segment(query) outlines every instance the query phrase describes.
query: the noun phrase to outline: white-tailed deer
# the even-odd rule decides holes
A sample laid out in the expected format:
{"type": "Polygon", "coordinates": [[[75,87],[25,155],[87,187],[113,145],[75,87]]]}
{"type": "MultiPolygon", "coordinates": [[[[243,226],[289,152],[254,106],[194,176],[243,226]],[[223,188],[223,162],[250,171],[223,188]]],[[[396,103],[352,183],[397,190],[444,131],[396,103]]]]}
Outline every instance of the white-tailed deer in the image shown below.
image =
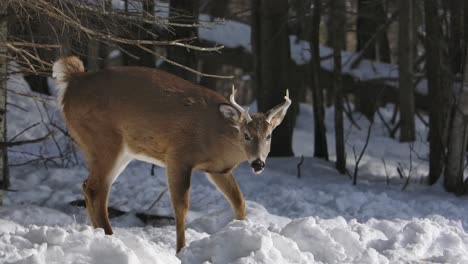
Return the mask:
{"type": "Polygon", "coordinates": [[[177,236],[177,253],[185,244],[185,226],[186,216],[189,206],[189,191],[192,170],[205,171],[211,180],[223,193],[232,205],[236,219],[245,219],[245,201],[232,172],[239,163],[248,160],[254,172],[259,173],[263,170],[270,147],[272,130],[281,123],[291,102],[286,92],[285,102],[266,113],[250,114],[236,103],[234,98],[237,91],[233,88],[229,101],[216,92],[189,82],[160,70],[140,67],[114,67],[95,72],[85,73],[82,61],[75,57],[67,57],[55,62],[52,76],[56,78],[59,90],[59,100],[66,122],[71,134],[85,154],[89,167],[89,175],[83,186],[88,213],[94,227],[104,228],[106,234],[112,234],[107,209],[108,194],[112,183],[133,158],[166,167],[167,179],[174,212],[177,236]]]}

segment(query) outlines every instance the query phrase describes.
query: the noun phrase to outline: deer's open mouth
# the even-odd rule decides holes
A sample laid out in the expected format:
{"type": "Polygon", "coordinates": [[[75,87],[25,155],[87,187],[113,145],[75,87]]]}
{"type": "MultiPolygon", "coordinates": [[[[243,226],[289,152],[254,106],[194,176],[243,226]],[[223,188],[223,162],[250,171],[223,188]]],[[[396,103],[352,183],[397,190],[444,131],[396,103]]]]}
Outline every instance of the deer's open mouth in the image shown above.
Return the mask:
{"type": "Polygon", "coordinates": [[[251,163],[252,170],[254,174],[259,174],[264,170],[265,166],[265,162],[259,159],[257,159],[251,163]]]}
{"type": "Polygon", "coordinates": [[[257,175],[263,172],[264,169],[257,170],[254,168],[252,168],[252,172],[257,175]]]}

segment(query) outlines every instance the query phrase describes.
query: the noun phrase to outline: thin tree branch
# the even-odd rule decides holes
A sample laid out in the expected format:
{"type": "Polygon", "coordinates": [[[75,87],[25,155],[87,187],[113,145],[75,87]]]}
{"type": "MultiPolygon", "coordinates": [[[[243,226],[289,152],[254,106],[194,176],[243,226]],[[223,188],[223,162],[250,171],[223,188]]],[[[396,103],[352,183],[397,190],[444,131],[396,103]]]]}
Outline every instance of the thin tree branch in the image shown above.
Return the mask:
{"type": "Polygon", "coordinates": [[[52,134],[54,134],[53,132],[49,132],[49,133],[42,137],[30,140],[15,141],[11,142],[12,141],[4,142],[0,142],[0,148],[3,149],[10,147],[19,146],[23,145],[32,144],[44,141],[49,138],[52,134]]]}

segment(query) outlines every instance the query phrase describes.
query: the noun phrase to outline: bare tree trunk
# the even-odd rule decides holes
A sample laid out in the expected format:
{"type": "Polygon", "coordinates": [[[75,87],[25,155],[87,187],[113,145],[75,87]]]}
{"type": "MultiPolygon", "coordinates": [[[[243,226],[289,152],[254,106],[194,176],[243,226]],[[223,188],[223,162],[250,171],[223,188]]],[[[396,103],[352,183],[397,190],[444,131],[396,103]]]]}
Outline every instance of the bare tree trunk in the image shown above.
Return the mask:
{"type": "Polygon", "coordinates": [[[335,132],[336,154],[336,167],[339,172],[343,174],[346,172],[346,164],[344,140],[343,114],[342,73],[341,65],[342,63],[341,52],[344,48],[342,44],[345,41],[342,39],[344,35],[345,17],[345,5],[344,0],[331,0],[331,9],[333,13],[334,20],[332,22],[332,40],[334,52],[333,55],[334,63],[333,82],[333,86],[335,97],[335,132]]]}
{"type": "Polygon", "coordinates": [[[464,43],[465,34],[466,34],[464,27],[464,16],[468,16],[468,14],[464,14],[465,1],[448,1],[450,12],[449,50],[452,73],[456,74],[462,74],[464,67],[464,62],[463,62],[466,43],[464,43]]]}
{"type": "MultiPolygon", "coordinates": [[[[390,44],[387,33],[387,29],[385,28],[385,29],[378,33],[377,32],[378,36],[376,44],[376,48],[377,60],[382,62],[391,63],[391,57],[390,44]]],[[[387,12],[384,8],[384,4],[383,6],[384,1],[377,1],[375,2],[376,6],[376,11],[375,13],[377,17],[376,30],[387,22],[387,12]]]]}
{"type": "MultiPolygon", "coordinates": [[[[6,47],[0,45],[0,89],[0,111],[0,142],[6,142],[6,87],[8,74],[7,69],[7,51],[6,47]]],[[[7,161],[7,148],[2,148],[0,151],[0,206],[3,202],[3,190],[8,187],[9,183],[7,161]]],[[[8,1],[0,1],[0,42],[7,42],[8,26],[8,1]]]]}
{"type": "MultiPolygon", "coordinates": [[[[133,57],[128,54],[123,54],[123,64],[130,66],[137,66],[150,67],[154,68],[156,65],[156,60],[155,56],[149,53],[134,45],[125,45],[126,50],[138,58],[133,57]]],[[[151,39],[151,35],[145,31],[152,31],[153,29],[152,25],[142,22],[142,26],[134,28],[134,38],[139,39],[151,39]]],[[[142,16],[148,19],[147,14],[154,14],[155,5],[154,0],[142,0],[143,10],[142,16]]],[[[126,0],[125,5],[126,12],[128,12],[128,0],[126,0]]],[[[151,49],[155,48],[152,46],[147,46],[147,48],[151,49]]]]}
{"type": "MultiPolygon", "coordinates": [[[[46,36],[50,34],[50,30],[49,25],[47,20],[40,17],[34,17],[29,24],[29,26],[24,29],[24,33],[29,35],[32,43],[50,42],[50,39],[46,40],[36,37],[39,36],[46,36]]],[[[25,74],[24,77],[25,80],[28,84],[31,90],[42,94],[51,95],[47,81],[48,77],[40,74],[35,74],[25,74]]],[[[47,61],[51,61],[55,59],[53,50],[43,49],[34,49],[34,52],[41,58],[47,61]]],[[[10,23],[10,28],[12,25],[10,23]]]]}
{"type": "Polygon", "coordinates": [[[450,101],[450,86],[448,86],[447,73],[443,71],[442,67],[451,67],[447,65],[443,52],[445,44],[443,39],[440,19],[438,13],[438,5],[436,0],[424,0],[426,31],[425,47],[426,51],[426,66],[429,92],[429,96],[431,101],[431,106],[429,116],[430,123],[429,126],[430,129],[429,134],[430,152],[429,157],[430,162],[429,167],[429,184],[433,184],[437,182],[442,173],[444,166],[445,152],[447,133],[447,124],[450,101]]]}
{"type": "MultiPolygon", "coordinates": [[[[356,29],[357,45],[356,51],[363,51],[363,57],[367,59],[381,61],[390,63],[390,52],[389,41],[387,35],[387,27],[381,28],[387,21],[387,16],[383,5],[383,1],[379,0],[358,0],[357,14],[358,13],[356,29]]],[[[376,110],[377,102],[370,102],[369,94],[362,90],[357,93],[355,103],[355,110],[362,113],[370,120],[372,120],[376,110]]]]}
{"type": "MultiPolygon", "coordinates": [[[[358,0],[357,14],[358,13],[356,30],[357,38],[357,52],[363,49],[367,42],[371,40],[372,36],[376,31],[376,23],[373,19],[374,14],[373,5],[375,4],[373,0],[358,0]]],[[[364,53],[364,57],[368,59],[372,60],[376,59],[375,46],[375,45],[367,49],[364,53]]]]}
{"type": "MultiPolygon", "coordinates": [[[[172,22],[185,23],[187,22],[187,16],[192,16],[196,19],[198,19],[198,0],[170,0],[170,15],[172,22]]],[[[197,69],[196,53],[192,50],[188,50],[180,47],[169,46],[167,49],[167,58],[185,66],[195,69],[197,69]]],[[[197,81],[197,77],[195,74],[191,73],[184,69],[167,63],[165,63],[163,68],[173,74],[190,81],[195,82],[197,81]]],[[[171,38],[175,39],[183,39],[196,37],[198,34],[195,28],[183,27],[176,30],[176,35],[171,38]]]]}
{"type": "Polygon", "coordinates": [[[414,43],[413,26],[413,0],[399,0],[399,25],[398,48],[399,81],[399,92],[400,98],[399,102],[400,106],[400,142],[410,142],[415,140],[415,124],[414,113],[415,109],[414,100],[413,69],[413,47],[414,43]]]}
{"type": "Polygon", "coordinates": [[[390,52],[389,43],[386,30],[378,33],[378,28],[386,22],[386,14],[381,0],[358,0],[357,36],[357,51],[362,50],[368,42],[373,41],[372,45],[364,51],[364,57],[371,60],[379,60],[385,62],[390,62],[390,52]],[[374,34],[378,34],[378,36],[372,41],[374,34]]]}
{"type": "Polygon", "coordinates": [[[99,56],[100,54],[99,49],[100,51],[100,44],[96,39],[92,38],[88,40],[87,50],[87,58],[87,64],[86,66],[89,71],[96,71],[100,69],[101,68],[100,66],[101,64],[99,56]]]}
{"type": "Polygon", "coordinates": [[[464,8],[464,1],[449,1],[451,18],[450,31],[450,54],[451,68],[455,76],[460,76],[463,71],[463,80],[455,81],[453,85],[455,93],[452,111],[452,118],[449,131],[449,140],[447,150],[446,168],[444,171],[444,186],[447,191],[460,195],[466,192],[463,182],[465,178],[463,174],[464,170],[465,155],[468,137],[468,61],[466,57],[468,50],[464,41],[465,33],[463,16],[468,14],[463,14],[464,8]]]}
{"type": "Polygon", "coordinates": [[[288,0],[254,0],[252,8],[252,33],[251,37],[255,64],[255,82],[257,90],[258,100],[258,108],[260,112],[264,112],[270,109],[284,100],[285,91],[289,88],[293,98],[294,105],[292,105],[281,125],[274,130],[271,152],[271,156],[293,156],[292,143],[292,135],[297,107],[297,103],[294,99],[296,94],[295,87],[290,87],[289,83],[290,55],[290,47],[289,38],[287,30],[288,6],[288,0]]]}
{"type": "Polygon", "coordinates": [[[328,160],[328,151],[326,134],[324,102],[323,90],[320,83],[320,63],[319,40],[322,0],[315,0],[312,19],[312,30],[310,38],[311,52],[311,58],[310,64],[312,71],[312,85],[311,85],[313,96],[314,122],[314,156],[323,159],[328,160]]]}
{"type": "Polygon", "coordinates": [[[454,112],[450,130],[450,134],[448,146],[446,169],[444,171],[444,186],[447,191],[455,193],[459,195],[463,194],[464,190],[463,183],[464,177],[463,173],[464,169],[465,153],[467,145],[468,135],[468,66],[465,62],[465,68],[464,79],[462,87],[458,87],[460,90],[457,97],[457,101],[454,106],[454,112]]]}
{"type": "MultiPolygon", "coordinates": [[[[212,18],[224,18],[227,10],[228,0],[209,0],[207,4],[207,8],[209,9],[208,13],[210,14],[212,18]]],[[[206,73],[215,74],[219,74],[221,71],[221,65],[211,58],[210,54],[203,59],[202,64],[202,72],[206,73]]],[[[200,82],[200,84],[204,86],[213,90],[217,90],[217,86],[218,80],[215,78],[213,78],[202,76],[200,82]]],[[[214,54],[211,56],[223,56],[223,54],[214,54]]]]}
{"type": "MultiPolygon", "coordinates": [[[[93,71],[99,70],[105,66],[108,55],[110,51],[110,47],[100,42],[94,37],[89,39],[87,47],[87,66],[88,70],[93,71]]],[[[105,0],[103,3],[103,7],[104,11],[108,11],[112,9],[112,5],[111,0],[105,0]]]]}

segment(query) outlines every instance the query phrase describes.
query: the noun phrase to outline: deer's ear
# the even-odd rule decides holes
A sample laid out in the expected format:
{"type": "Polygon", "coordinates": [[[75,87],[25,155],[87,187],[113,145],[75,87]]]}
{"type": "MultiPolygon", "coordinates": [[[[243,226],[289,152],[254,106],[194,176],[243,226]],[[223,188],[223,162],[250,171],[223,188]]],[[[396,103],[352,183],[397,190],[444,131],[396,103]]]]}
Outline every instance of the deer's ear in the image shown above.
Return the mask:
{"type": "Polygon", "coordinates": [[[223,116],[225,118],[234,122],[240,122],[241,119],[240,114],[235,108],[228,104],[220,104],[219,109],[219,110],[223,116]]]}
{"type": "Polygon", "coordinates": [[[287,108],[283,110],[278,112],[274,113],[273,109],[268,112],[267,111],[267,116],[271,119],[270,123],[274,129],[279,125],[280,125],[284,118],[287,112],[287,108]],[[272,115],[271,117],[269,116],[272,115]]]}

